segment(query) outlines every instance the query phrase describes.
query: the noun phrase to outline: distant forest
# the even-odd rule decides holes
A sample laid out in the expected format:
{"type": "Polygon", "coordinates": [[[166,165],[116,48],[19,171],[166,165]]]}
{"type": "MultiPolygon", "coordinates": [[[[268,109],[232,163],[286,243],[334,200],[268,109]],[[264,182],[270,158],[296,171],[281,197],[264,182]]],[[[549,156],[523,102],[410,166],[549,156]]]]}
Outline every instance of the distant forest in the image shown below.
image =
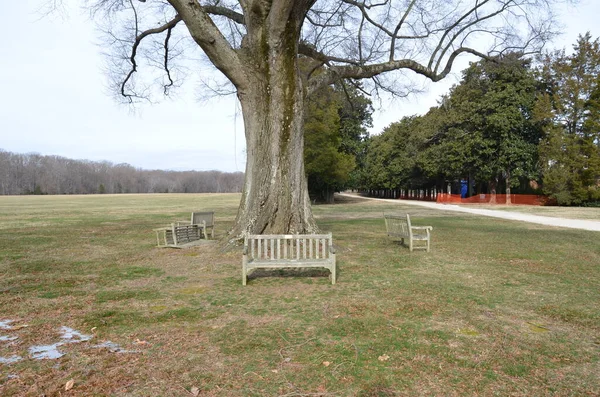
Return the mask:
{"type": "Polygon", "coordinates": [[[115,164],[105,161],[98,162],[82,160],[75,160],[57,156],[47,156],[34,153],[26,154],[11,153],[0,149],[0,195],[47,194],[102,194],[125,193],[212,193],[241,192],[244,181],[244,174],[240,172],[232,173],[217,171],[177,171],[147,170],[136,168],[128,164],[115,164]]]}

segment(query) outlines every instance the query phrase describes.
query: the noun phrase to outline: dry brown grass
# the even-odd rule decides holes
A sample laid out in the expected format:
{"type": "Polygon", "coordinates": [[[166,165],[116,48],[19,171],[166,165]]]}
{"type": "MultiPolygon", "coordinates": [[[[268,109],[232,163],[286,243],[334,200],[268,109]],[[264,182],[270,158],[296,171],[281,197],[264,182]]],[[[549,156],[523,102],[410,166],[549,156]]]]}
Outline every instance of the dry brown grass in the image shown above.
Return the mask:
{"type": "Polygon", "coordinates": [[[29,327],[0,331],[0,335],[19,336],[13,343],[0,342],[0,357],[22,356],[25,360],[9,365],[0,364],[0,395],[47,396],[69,395],[188,396],[197,388],[202,396],[383,396],[462,395],[563,396],[600,394],[598,281],[600,254],[595,234],[381,203],[350,200],[331,206],[316,206],[314,210],[322,230],[332,231],[338,254],[339,283],[330,286],[325,273],[278,272],[253,279],[242,288],[239,250],[222,251],[220,243],[206,244],[184,250],[155,248],[151,229],[200,209],[216,209],[217,235],[222,238],[234,219],[238,195],[136,195],[126,196],[0,197],[0,320],[12,319],[29,327]],[[432,253],[411,252],[386,238],[381,213],[409,211],[416,223],[434,225],[432,253]],[[29,346],[56,342],[62,325],[94,336],[91,341],[64,345],[61,359],[37,361],[27,358],[29,346]],[[92,347],[107,340],[137,353],[116,353],[92,347]],[[72,390],[63,390],[68,380],[76,381],[72,390]]]}

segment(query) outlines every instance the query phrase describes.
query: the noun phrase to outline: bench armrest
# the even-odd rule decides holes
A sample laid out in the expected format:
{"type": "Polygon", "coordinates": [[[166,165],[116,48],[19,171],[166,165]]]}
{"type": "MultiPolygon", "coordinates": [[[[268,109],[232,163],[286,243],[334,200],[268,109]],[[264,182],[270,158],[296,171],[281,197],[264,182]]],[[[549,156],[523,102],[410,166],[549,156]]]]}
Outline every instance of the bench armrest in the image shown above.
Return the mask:
{"type": "Polygon", "coordinates": [[[191,225],[191,222],[188,220],[184,220],[186,221],[176,221],[174,222],[178,225],[176,226],[182,226],[182,224],[189,225],[191,225]]]}
{"type": "Polygon", "coordinates": [[[334,247],[332,246],[329,247],[329,252],[332,254],[336,254],[336,251],[334,247]]]}

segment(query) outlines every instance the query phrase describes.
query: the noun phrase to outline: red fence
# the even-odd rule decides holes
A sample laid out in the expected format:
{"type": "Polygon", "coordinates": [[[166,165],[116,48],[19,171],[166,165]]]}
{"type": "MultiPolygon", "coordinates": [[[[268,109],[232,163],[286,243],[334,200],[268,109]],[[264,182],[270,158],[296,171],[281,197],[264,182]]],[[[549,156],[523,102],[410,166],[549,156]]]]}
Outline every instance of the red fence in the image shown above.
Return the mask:
{"type": "Polygon", "coordinates": [[[544,205],[548,204],[549,200],[547,196],[534,195],[516,194],[510,195],[510,199],[507,203],[507,195],[503,194],[498,194],[494,195],[488,194],[481,194],[466,198],[463,198],[459,195],[441,193],[437,195],[436,202],[439,203],[475,204],[511,204],[534,205],[544,205]]]}

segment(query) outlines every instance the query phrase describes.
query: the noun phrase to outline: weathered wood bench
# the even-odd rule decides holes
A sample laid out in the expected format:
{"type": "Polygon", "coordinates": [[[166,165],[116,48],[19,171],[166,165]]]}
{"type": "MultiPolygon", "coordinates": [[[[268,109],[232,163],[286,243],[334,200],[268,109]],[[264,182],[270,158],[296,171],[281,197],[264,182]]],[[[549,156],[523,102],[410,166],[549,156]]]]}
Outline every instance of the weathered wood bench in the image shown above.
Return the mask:
{"type": "Polygon", "coordinates": [[[293,268],[325,268],[331,272],[331,283],[336,284],[336,255],[332,243],[332,233],[316,235],[250,235],[245,238],[243,251],[242,268],[242,283],[246,286],[248,273],[254,269],[293,268]]]}
{"type": "Polygon", "coordinates": [[[166,247],[181,248],[185,246],[193,245],[192,243],[196,242],[202,238],[208,239],[208,231],[210,228],[211,236],[214,239],[214,212],[192,212],[190,221],[176,221],[169,226],[153,229],[156,233],[158,247],[166,247]]]}
{"type": "Polygon", "coordinates": [[[192,212],[190,221],[178,221],[176,226],[196,226],[200,231],[204,237],[204,238],[208,239],[208,228],[211,232],[211,236],[214,240],[214,212],[192,212]]]}
{"type": "Polygon", "coordinates": [[[173,222],[171,226],[153,229],[156,233],[157,239],[157,247],[168,247],[179,248],[184,245],[201,239],[201,229],[196,225],[179,225],[173,222]]]}
{"type": "Polygon", "coordinates": [[[430,226],[420,226],[422,227],[412,226],[409,214],[404,216],[400,215],[384,214],[385,223],[388,236],[401,239],[401,243],[404,244],[404,239],[408,239],[410,252],[416,249],[426,249],[429,253],[430,251],[431,230],[434,229],[430,226]],[[418,246],[414,243],[418,241],[423,241],[427,244],[423,246],[418,246]]]}

